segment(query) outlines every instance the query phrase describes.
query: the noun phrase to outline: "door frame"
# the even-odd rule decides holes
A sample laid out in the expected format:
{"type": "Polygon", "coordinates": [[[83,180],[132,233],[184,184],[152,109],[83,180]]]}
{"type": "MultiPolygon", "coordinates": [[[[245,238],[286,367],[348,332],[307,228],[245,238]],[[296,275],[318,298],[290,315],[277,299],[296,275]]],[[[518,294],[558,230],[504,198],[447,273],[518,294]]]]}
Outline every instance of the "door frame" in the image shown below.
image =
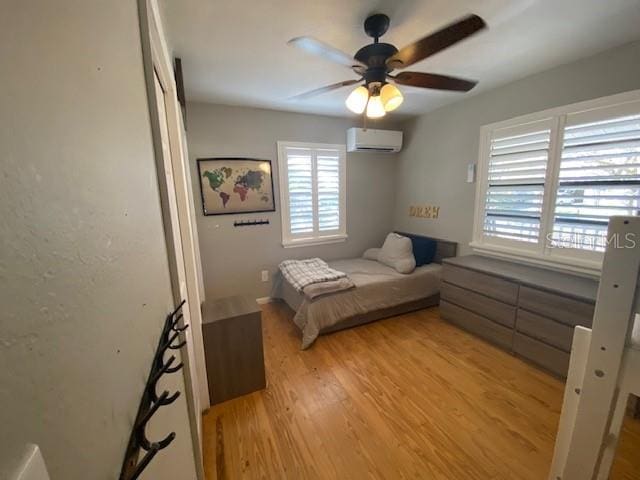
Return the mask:
{"type": "MultiPolygon", "coordinates": [[[[197,372],[200,380],[198,393],[203,411],[210,407],[209,391],[206,373],[204,350],[202,339],[202,318],[200,306],[204,300],[201,293],[205,290],[202,285],[201,263],[198,245],[197,228],[195,222],[194,205],[191,192],[191,181],[186,138],[181,108],[178,99],[172,63],[162,26],[157,0],[138,0],[148,5],[149,33],[152,66],[159,78],[164,91],[171,150],[173,174],[176,189],[175,193],[177,204],[187,283],[189,301],[192,306],[192,323],[191,330],[194,336],[194,347],[197,364],[197,372]]],[[[156,117],[157,112],[153,111],[156,117]]]]}
{"type": "Polygon", "coordinates": [[[201,278],[198,273],[199,255],[197,234],[192,211],[194,207],[190,194],[190,182],[186,141],[181,109],[178,102],[171,58],[165,38],[157,0],[138,0],[142,53],[152,132],[168,261],[174,300],[176,304],[182,302],[178,262],[183,262],[188,305],[190,312],[191,345],[186,346],[192,350],[195,365],[190,365],[188,355],[184,355],[185,371],[185,388],[197,475],[199,480],[204,480],[202,445],[202,412],[210,406],[202,337],[201,296],[202,289],[201,278]],[[171,172],[165,171],[155,86],[156,75],[163,89],[171,157],[171,172]],[[170,207],[170,195],[176,199],[179,233],[174,231],[170,207]],[[175,192],[168,189],[166,175],[173,176],[175,192]],[[173,241],[176,232],[180,245],[173,241]],[[180,248],[182,255],[178,255],[175,250],[180,248]]]}

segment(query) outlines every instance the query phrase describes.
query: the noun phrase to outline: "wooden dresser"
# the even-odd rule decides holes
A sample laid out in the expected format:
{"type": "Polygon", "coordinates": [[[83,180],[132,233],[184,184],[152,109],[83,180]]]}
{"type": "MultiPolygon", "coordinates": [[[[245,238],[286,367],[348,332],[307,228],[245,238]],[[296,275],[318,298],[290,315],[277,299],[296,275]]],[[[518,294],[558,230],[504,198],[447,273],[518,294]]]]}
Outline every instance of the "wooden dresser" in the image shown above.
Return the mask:
{"type": "Polygon", "coordinates": [[[261,318],[261,311],[255,300],[247,297],[235,296],[203,303],[203,336],[207,374],[211,404],[216,404],[266,387],[263,351],[263,344],[261,318]]]}
{"type": "Polygon", "coordinates": [[[580,325],[591,327],[598,285],[596,280],[476,255],[444,259],[440,309],[442,318],[486,339],[562,377],[566,377],[574,327],[580,325]]]}

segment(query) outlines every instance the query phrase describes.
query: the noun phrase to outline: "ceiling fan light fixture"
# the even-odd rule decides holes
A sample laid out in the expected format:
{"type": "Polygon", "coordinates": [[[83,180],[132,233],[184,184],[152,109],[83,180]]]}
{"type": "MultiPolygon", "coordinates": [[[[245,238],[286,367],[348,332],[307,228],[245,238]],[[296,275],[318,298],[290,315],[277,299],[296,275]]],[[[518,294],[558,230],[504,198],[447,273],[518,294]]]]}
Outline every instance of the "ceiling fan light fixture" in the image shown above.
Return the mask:
{"type": "Polygon", "coordinates": [[[386,112],[383,105],[380,95],[370,96],[367,106],[366,113],[367,118],[380,118],[385,116],[386,112]]]}
{"type": "Polygon", "coordinates": [[[382,14],[369,15],[364,23],[365,31],[374,41],[360,48],[353,56],[312,37],[297,37],[290,40],[288,44],[348,68],[360,78],[339,82],[291,97],[294,100],[300,100],[345,87],[365,83],[351,92],[345,102],[348,109],[357,114],[365,113],[368,118],[379,118],[396,109],[405,101],[397,85],[447,91],[467,92],[477,85],[476,81],[433,73],[405,71],[391,75],[395,69],[405,69],[426,59],[464,40],[482,30],[488,28],[486,22],[478,15],[470,14],[399,49],[394,45],[379,41],[381,36],[385,34],[390,24],[389,16],[382,14]]]}
{"type": "Polygon", "coordinates": [[[345,102],[348,109],[354,113],[358,114],[362,114],[367,106],[369,98],[369,93],[366,87],[362,86],[359,86],[350,93],[345,102]]]}
{"type": "Polygon", "coordinates": [[[394,85],[387,83],[381,88],[380,93],[380,97],[385,111],[388,112],[392,111],[396,109],[402,104],[403,100],[403,96],[399,89],[394,85]]]}

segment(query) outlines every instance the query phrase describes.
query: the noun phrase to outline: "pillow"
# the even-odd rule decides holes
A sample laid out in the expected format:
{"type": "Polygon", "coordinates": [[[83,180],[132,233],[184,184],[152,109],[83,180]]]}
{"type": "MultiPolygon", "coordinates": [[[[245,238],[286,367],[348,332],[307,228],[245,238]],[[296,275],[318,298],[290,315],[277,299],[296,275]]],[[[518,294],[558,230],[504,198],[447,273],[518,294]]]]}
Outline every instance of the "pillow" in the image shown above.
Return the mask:
{"type": "Polygon", "coordinates": [[[437,242],[433,239],[407,234],[406,236],[411,240],[413,253],[417,267],[432,263],[436,253],[437,246],[437,242]]]}
{"type": "Polygon", "coordinates": [[[378,261],[393,268],[400,273],[410,274],[415,268],[416,262],[412,250],[412,244],[409,238],[393,233],[389,233],[378,255],[378,261]]]}
{"type": "Polygon", "coordinates": [[[381,249],[379,248],[368,248],[363,254],[363,258],[366,259],[373,260],[377,261],[378,259],[379,253],[381,249]]]}

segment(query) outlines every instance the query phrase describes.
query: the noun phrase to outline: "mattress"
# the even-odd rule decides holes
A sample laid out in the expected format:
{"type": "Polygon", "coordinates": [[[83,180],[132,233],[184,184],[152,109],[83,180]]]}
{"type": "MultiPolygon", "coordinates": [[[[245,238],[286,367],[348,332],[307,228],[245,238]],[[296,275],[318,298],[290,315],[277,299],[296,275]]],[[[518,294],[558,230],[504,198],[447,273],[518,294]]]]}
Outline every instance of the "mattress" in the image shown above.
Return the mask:
{"type": "Polygon", "coordinates": [[[302,349],[308,348],[320,334],[336,329],[336,326],[354,318],[361,317],[376,311],[381,311],[435,297],[439,294],[442,265],[435,263],[418,267],[410,274],[401,274],[389,267],[373,260],[358,258],[327,262],[330,267],[346,273],[355,284],[355,288],[310,300],[293,288],[282,276],[274,296],[283,299],[295,312],[294,321],[302,332],[302,349]]]}

